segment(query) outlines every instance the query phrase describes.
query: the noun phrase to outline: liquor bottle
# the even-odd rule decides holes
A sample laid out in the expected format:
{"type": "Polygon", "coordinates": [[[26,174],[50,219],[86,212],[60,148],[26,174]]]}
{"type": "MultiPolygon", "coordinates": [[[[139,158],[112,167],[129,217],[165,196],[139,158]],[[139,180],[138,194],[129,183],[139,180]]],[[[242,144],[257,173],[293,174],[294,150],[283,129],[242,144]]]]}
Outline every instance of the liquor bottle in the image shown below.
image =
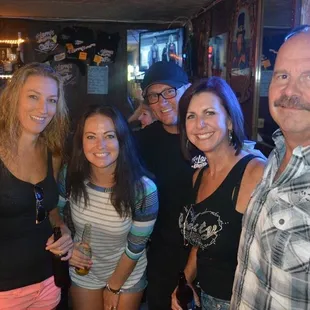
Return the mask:
{"type": "Polygon", "coordinates": [[[0,75],[4,75],[5,71],[4,73],[4,65],[2,60],[0,58],[0,75]]]}
{"type": "MultiPolygon", "coordinates": [[[[62,261],[61,259],[62,257],[67,255],[68,254],[60,255],[53,254],[52,259],[53,272],[54,276],[54,281],[56,286],[62,288],[70,287],[71,281],[70,282],[69,270],[69,266],[68,261],[62,261]]],[[[53,230],[54,238],[54,242],[61,238],[61,232],[60,227],[54,227],[53,230]]]]}
{"type": "Polygon", "coordinates": [[[3,60],[4,72],[7,75],[11,75],[12,73],[13,68],[12,63],[8,58],[4,61],[3,60]]]}
{"type": "Polygon", "coordinates": [[[18,46],[16,52],[16,60],[14,64],[14,72],[16,71],[23,66],[24,66],[24,64],[21,57],[21,47],[20,42],[21,38],[21,34],[22,33],[18,32],[18,46]]]}
{"type": "Polygon", "coordinates": [[[183,271],[182,270],[179,274],[179,278],[178,287],[176,292],[176,296],[179,304],[182,309],[183,310],[188,310],[188,304],[190,304],[192,302],[193,298],[193,292],[191,288],[187,283],[187,281],[185,275],[183,271]]]}
{"type": "MultiPolygon", "coordinates": [[[[91,237],[91,229],[92,225],[90,223],[86,223],[84,227],[82,238],[82,240],[78,246],[78,250],[85,255],[90,258],[92,257],[92,253],[90,245],[91,237]]],[[[76,267],[75,270],[78,275],[84,276],[88,274],[89,272],[89,268],[85,267],[86,268],[80,268],[76,267]]]]}

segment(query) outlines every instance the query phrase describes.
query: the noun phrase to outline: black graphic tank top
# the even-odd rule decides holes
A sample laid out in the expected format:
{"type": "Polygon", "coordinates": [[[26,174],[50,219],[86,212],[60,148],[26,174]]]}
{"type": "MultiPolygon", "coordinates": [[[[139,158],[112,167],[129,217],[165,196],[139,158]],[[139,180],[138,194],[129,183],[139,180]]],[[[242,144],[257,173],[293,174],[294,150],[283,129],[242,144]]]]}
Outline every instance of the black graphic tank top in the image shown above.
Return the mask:
{"type": "MultiPolygon", "coordinates": [[[[206,293],[214,297],[230,301],[234,276],[237,263],[237,254],[242,225],[242,214],[235,210],[239,190],[243,175],[248,162],[254,158],[254,155],[247,155],[241,159],[231,170],[225,179],[215,192],[201,202],[185,208],[179,219],[179,225],[184,238],[190,242],[193,246],[199,247],[197,254],[197,278],[202,289],[206,293]]],[[[200,171],[195,184],[194,189],[197,195],[200,184],[205,167],[200,171]]]]}

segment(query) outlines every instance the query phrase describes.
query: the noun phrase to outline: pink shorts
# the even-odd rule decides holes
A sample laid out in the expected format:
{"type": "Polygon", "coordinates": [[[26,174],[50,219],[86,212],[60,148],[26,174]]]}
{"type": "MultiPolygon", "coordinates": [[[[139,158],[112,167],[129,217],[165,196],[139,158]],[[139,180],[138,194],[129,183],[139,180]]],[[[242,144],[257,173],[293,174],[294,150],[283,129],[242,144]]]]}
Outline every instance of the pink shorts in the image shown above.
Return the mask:
{"type": "Polygon", "coordinates": [[[39,309],[44,310],[50,310],[55,308],[58,304],[60,300],[60,289],[54,285],[54,277],[52,276],[44,281],[39,283],[7,291],[0,292],[0,310],[37,310],[39,309]]]}

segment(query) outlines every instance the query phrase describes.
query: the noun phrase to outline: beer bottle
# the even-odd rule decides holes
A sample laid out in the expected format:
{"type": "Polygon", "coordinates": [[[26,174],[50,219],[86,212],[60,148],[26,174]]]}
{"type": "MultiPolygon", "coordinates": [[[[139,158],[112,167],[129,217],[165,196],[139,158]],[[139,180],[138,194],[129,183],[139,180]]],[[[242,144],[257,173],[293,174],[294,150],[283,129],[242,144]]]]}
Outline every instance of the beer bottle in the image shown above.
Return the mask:
{"type": "Polygon", "coordinates": [[[182,309],[183,310],[188,310],[188,304],[190,304],[192,302],[193,298],[193,292],[191,288],[187,283],[187,281],[185,275],[183,271],[182,270],[179,274],[179,278],[178,287],[176,292],[176,296],[179,304],[182,309]]]}
{"type": "MultiPolygon", "coordinates": [[[[91,237],[91,229],[92,225],[90,223],[86,223],[84,227],[81,244],[78,245],[78,250],[85,255],[90,258],[92,257],[92,253],[90,245],[91,237]]],[[[83,268],[75,267],[75,270],[78,275],[84,276],[88,274],[89,270],[89,268],[85,267],[83,268]]]]}
{"type": "MultiPolygon", "coordinates": [[[[69,287],[71,283],[69,273],[69,266],[68,261],[62,261],[61,259],[62,257],[67,255],[68,254],[61,255],[53,254],[52,259],[52,264],[54,277],[54,281],[56,286],[62,288],[69,287]]],[[[54,227],[53,230],[54,238],[54,242],[61,238],[61,232],[60,227],[54,227]]]]}

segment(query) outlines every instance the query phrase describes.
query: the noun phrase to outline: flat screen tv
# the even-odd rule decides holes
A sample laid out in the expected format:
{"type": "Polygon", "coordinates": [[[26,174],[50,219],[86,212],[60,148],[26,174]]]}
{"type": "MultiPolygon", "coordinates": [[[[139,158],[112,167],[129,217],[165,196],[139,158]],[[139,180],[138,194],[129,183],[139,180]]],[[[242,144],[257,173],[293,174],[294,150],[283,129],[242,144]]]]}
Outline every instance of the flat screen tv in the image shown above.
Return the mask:
{"type": "Polygon", "coordinates": [[[173,29],[157,31],[153,31],[141,32],[139,35],[139,71],[145,71],[154,63],[160,61],[174,62],[182,67],[183,61],[182,54],[183,50],[184,30],[183,28],[176,28],[178,29],[173,29]]]}

